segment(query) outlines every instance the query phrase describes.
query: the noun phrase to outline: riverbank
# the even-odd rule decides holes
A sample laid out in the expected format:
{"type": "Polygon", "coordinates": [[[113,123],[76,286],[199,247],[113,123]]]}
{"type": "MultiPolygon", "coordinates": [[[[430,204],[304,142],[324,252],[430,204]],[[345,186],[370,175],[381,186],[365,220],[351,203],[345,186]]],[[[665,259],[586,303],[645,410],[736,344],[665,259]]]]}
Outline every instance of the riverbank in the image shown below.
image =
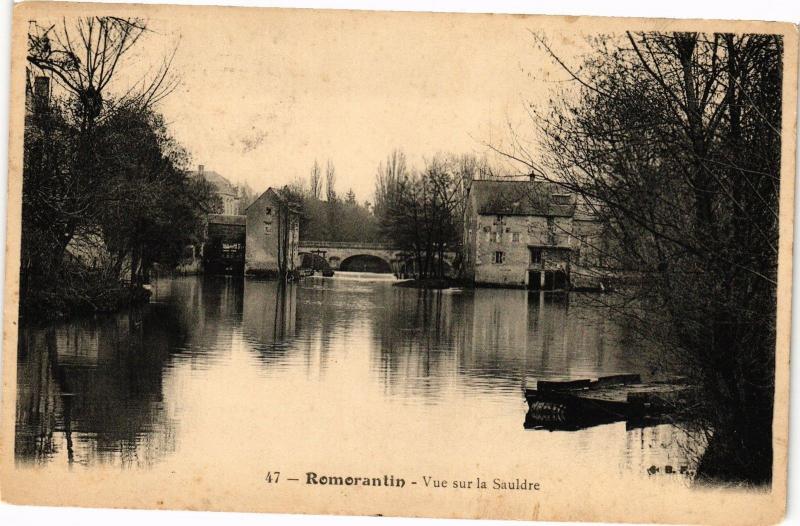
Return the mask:
{"type": "Polygon", "coordinates": [[[88,285],[80,288],[76,288],[68,285],[29,289],[21,298],[20,311],[20,318],[30,321],[42,322],[62,320],[82,314],[114,312],[131,306],[149,302],[151,291],[141,285],[133,286],[120,282],[101,286],[93,287],[88,285]]]}

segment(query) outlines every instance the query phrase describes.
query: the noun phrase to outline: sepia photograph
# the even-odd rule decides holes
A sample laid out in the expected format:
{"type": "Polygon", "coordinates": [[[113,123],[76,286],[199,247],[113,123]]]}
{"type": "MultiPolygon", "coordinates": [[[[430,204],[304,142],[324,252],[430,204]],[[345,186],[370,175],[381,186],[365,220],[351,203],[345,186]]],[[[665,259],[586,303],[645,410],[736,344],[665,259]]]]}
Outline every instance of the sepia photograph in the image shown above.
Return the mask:
{"type": "Polygon", "coordinates": [[[14,7],[13,24],[4,321],[0,496],[4,502],[35,505],[450,518],[773,525],[784,516],[786,493],[798,47],[797,28],[789,23],[47,2],[23,2],[14,7]]]}

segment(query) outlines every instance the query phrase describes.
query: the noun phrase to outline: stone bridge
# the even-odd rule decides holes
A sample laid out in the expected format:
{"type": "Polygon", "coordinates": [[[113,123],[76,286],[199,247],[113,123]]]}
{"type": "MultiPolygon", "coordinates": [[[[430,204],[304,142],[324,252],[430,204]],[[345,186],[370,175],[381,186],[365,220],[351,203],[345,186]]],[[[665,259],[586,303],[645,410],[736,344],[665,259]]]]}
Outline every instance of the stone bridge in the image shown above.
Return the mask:
{"type": "MultiPolygon", "coordinates": [[[[298,256],[308,254],[321,257],[335,270],[348,271],[373,272],[393,273],[399,276],[412,273],[413,258],[411,254],[390,244],[382,243],[340,242],[301,240],[298,247],[298,256]]],[[[448,268],[451,264],[455,253],[447,252],[444,259],[448,268]]]]}

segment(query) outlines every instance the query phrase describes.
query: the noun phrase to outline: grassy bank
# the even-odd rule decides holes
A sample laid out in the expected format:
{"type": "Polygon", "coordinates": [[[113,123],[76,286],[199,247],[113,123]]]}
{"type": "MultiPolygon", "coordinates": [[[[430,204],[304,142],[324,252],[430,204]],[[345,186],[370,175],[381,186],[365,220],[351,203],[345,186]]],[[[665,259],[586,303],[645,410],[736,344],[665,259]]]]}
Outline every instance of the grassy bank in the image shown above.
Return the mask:
{"type": "Polygon", "coordinates": [[[117,311],[133,305],[149,302],[151,292],[140,285],[134,286],[125,283],[104,281],[75,284],[65,280],[61,283],[51,283],[44,287],[40,284],[30,288],[21,295],[20,317],[28,321],[49,321],[63,319],[80,314],[117,311]]]}

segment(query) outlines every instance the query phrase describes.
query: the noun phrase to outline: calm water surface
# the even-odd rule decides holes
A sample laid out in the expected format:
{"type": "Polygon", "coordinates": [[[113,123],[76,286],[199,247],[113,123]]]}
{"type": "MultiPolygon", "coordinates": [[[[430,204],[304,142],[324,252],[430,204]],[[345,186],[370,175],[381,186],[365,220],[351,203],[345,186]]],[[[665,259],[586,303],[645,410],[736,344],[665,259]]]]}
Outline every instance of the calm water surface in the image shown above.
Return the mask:
{"type": "Polygon", "coordinates": [[[424,465],[444,473],[458,469],[495,469],[502,473],[560,466],[598,476],[628,475],[687,484],[686,477],[647,474],[647,467],[689,464],[683,433],[668,425],[628,430],[623,422],[575,432],[523,430],[526,405],[521,389],[537,380],[647,371],[645,359],[626,349],[624,334],[588,296],[493,289],[429,292],[393,287],[386,281],[312,278],[295,285],[217,278],[190,277],[157,281],[151,304],[124,313],[80,319],[44,328],[22,330],[19,345],[16,456],[18,465],[37,469],[49,465],[107,465],[149,470],[167,469],[224,455],[233,461],[257,463],[257,469],[352,469],[342,450],[363,449],[364,463],[401,473],[424,465]],[[452,466],[453,453],[462,459],[461,466],[452,466]]]}

